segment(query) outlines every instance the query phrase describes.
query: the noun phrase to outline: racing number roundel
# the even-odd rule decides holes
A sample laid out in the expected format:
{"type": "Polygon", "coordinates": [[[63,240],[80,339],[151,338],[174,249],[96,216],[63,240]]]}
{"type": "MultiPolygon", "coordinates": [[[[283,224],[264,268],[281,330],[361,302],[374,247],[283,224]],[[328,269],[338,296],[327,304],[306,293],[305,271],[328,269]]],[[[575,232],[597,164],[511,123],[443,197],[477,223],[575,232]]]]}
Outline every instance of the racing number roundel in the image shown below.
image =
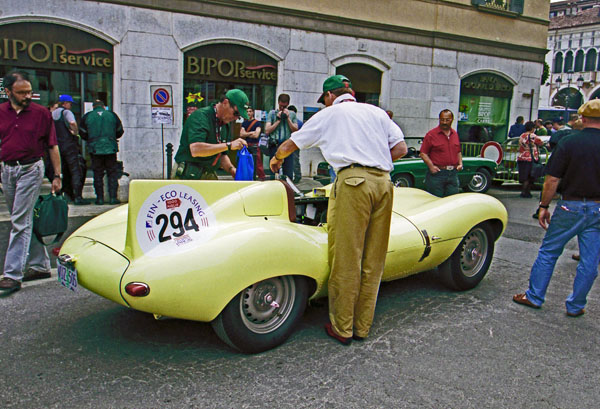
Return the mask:
{"type": "Polygon", "coordinates": [[[136,233],[138,242],[143,252],[148,256],[157,257],[185,252],[197,247],[211,238],[215,234],[216,218],[204,199],[196,190],[184,185],[172,184],[160,188],[155,191],[145,200],[138,213],[136,224],[136,233]]]}

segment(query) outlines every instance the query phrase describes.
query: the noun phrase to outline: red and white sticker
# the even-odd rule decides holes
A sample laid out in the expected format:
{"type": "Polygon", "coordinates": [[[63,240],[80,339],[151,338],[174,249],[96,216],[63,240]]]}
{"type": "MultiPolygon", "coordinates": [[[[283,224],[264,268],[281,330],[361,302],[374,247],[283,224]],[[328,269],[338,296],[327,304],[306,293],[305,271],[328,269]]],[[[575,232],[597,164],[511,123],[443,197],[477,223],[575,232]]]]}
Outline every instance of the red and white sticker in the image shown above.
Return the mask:
{"type": "Polygon", "coordinates": [[[216,217],[200,193],[185,185],[174,184],[161,187],[154,192],[145,200],[138,213],[136,224],[136,231],[138,243],[145,254],[152,257],[158,257],[186,252],[195,248],[211,239],[216,232],[216,217]]]}

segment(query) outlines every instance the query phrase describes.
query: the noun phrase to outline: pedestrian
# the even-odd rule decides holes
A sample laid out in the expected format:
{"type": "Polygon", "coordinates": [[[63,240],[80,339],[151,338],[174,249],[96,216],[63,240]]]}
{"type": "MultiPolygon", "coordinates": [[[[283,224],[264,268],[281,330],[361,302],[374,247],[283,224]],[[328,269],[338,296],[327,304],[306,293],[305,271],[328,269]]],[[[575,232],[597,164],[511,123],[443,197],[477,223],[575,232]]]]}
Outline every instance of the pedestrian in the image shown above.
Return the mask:
{"type": "Polygon", "coordinates": [[[184,125],[178,150],[175,157],[177,164],[174,170],[174,178],[178,179],[207,180],[217,180],[216,169],[221,168],[235,178],[236,169],[226,152],[242,149],[248,143],[242,138],[238,138],[232,141],[232,130],[230,124],[241,116],[245,119],[249,119],[247,111],[249,101],[247,95],[239,89],[233,89],[226,92],[217,103],[196,110],[189,116],[184,125]]]}
{"type": "Polygon", "coordinates": [[[577,266],[572,293],[566,298],[566,314],[571,317],[577,317],[584,314],[588,294],[598,273],[598,267],[600,260],[600,161],[600,100],[590,100],[580,107],[578,111],[582,118],[584,129],[564,137],[554,150],[546,166],[546,174],[540,206],[539,223],[546,232],[530,274],[528,291],[513,297],[514,302],[534,308],[540,308],[544,302],[547,288],[557,260],[569,240],[577,235],[580,253],[580,260],[577,266]],[[558,202],[550,218],[549,205],[559,186],[562,197],[558,202]]]}
{"type": "Polygon", "coordinates": [[[562,126],[554,132],[548,142],[551,151],[553,150],[562,138],[569,135],[572,131],[575,124],[579,118],[578,114],[571,114],[569,120],[566,125],[562,126]]]}
{"type": "Polygon", "coordinates": [[[118,144],[118,140],[124,133],[122,123],[118,115],[113,112],[106,109],[103,101],[96,99],[93,103],[93,110],[87,113],[82,117],[79,128],[82,139],[86,140],[92,163],[94,189],[96,196],[95,205],[104,205],[104,188],[103,179],[106,172],[108,182],[109,204],[120,204],[117,196],[118,184],[118,180],[120,176],[120,169],[117,160],[118,144]]]}
{"type": "Polygon", "coordinates": [[[536,119],[538,120],[534,121],[535,127],[535,134],[538,136],[548,136],[548,132],[549,132],[546,127],[545,127],[542,119],[536,119]]]}
{"type": "Polygon", "coordinates": [[[461,149],[458,133],[451,126],[454,119],[453,113],[447,109],[443,109],[439,115],[439,125],[431,130],[425,135],[420,151],[420,156],[428,168],[425,180],[426,191],[438,197],[443,197],[455,194],[459,192],[459,188],[458,171],[461,171],[463,167],[461,149]]]}
{"type": "MultiPolygon", "coordinates": [[[[265,127],[265,131],[269,136],[275,140],[278,146],[290,138],[292,132],[298,131],[298,127],[296,114],[288,109],[290,101],[290,96],[287,94],[280,94],[278,97],[278,109],[270,111],[267,117],[267,121],[265,127]]],[[[283,162],[283,172],[289,179],[294,180],[294,155],[283,162]]]]}
{"type": "Polygon", "coordinates": [[[543,141],[534,134],[535,126],[532,121],[528,121],[525,125],[525,132],[520,136],[519,143],[519,152],[517,158],[519,181],[522,185],[520,197],[525,198],[531,198],[532,196],[530,192],[535,180],[535,179],[532,173],[533,161],[538,162],[539,160],[539,151],[538,147],[543,145],[543,141]]]}
{"type": "Polygon", "coordinates": [[[254,109],[250,107],[247,109],[248,119],[245,119],[242,124],[240,130],[240,137],[244,138],[248,145],[248,149],[254,159],[254,165],[255,179],[257,176],[259,180],[263,181],[267,178],[264,172],[262,154],[259,145],[259,140],[262,129],[260,120],[254,118],[254,109]]]}
{"type": "Polygon", "coordinates": [[[21,287],[21,282],[50,277],[50,261],[44,244],[32,237],[33,208],[40,192],[44,174],[44,165],[42,159],[45,150],[49,148],[49,155],[54,171],[51,192],[58,192],[61,188],[60,167],[60,157],[54,125],[50,111],[42,106],[32,102],[32,88],[26,72],[12,71],[3,78],[3,86],[10,101],[0,104],[0,159],[3,163],[1,177],[6,202],[10,216],[11,227],[4,265],[3,275],[0,281],[0,291],[7,293],[18,291],[21,287]]]}
{"type": "Polygon", "coordinates": [[[336,168],[337,177],[329,199],[327,221],[330,275],[328,285],[330,323],[325,325],[326,334],[347,346],[355,339],[359,341],[367,337],[373,320],[379,286],[384,266],[388,243],[393,197],[393,189],[389,174],[393,167],[392,161],[403,156],[407,151],[402,131],[388,116],[384,110],[369,104],[357,103],[354,97],[350,80],[342,75],[334,75],[325,80],[322,94],[318,101],[327,107],[318,112],[287,140],[279,148],[269,164],[273,172],[278,172],[286,158],[296,150],[319,147],[328,163],[336,168]]]}
{"type": "Polygon", "coordinates": [[[519,137],[525,131],[523,123],[524,123],[524,117],[522,116],[518,116],[515,123],[510,127],[508,137],[509,138],[519,137]]]}
{"type": "Polygon", "coordinates": [[[82,170],[80,162],[80,149],[77,123],[74,115],[71,110],[74,100],[70,95],[64,94],[59,96],[59,107],[52,112],[52,117],[55,125],[64,178],[63,182],[63,192],[70,197],[75,205],[84,205],[89,204],[89,201],[82,198],[82,194],[85,177],[82,170]]]}
{"type": "MultiPolygon", "coordinates": [[[[302,178],[300,158],[300,151],[296,150],[293,154],[294,162],[294,176],[293,183],[299,183],[302,178]]],[[[296,115],[297,125],[299,130],[303,127],[303,122],[297,115],[297,108],[293,105],[291,105],[287,108],[291,111],[296,115]]]]}

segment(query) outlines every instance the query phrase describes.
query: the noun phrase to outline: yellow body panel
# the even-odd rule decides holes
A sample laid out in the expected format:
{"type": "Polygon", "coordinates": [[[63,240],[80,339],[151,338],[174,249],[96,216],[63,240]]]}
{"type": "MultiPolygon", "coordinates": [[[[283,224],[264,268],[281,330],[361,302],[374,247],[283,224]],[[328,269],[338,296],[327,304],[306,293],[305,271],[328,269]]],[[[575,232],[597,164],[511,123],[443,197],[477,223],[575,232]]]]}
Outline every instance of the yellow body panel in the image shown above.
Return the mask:
{"type": "MultiPolygon", "coordinates": [[[[133,181],[130,186],[130,203],[99,216],[78,229],[64,244],[61,251],[74,257],[80,284],[98,294],[135,309],[164,316],[203,321],[212,321],[236,294],[250,285],[268,278],[283,275],[305,276],[314,282],[312,298],[326,295],[328,274],[326,225],[312,226],[289,222],[287,191],[281,182],[158,181],[133,181]],[[185,204],[203,202],[196,210],[206,217],[206,225],[197,226],[196,232],[207,236],[194,236],[193,226],[185,216],[185,204]],[[151,288],[146,297],[133,297],[125,293],[125,286],[132,282],[144,282],[151,288]],[[161,224],[160,217],[171,222],[168,228],[161,224]],[[158,227],[164,228],[159,235],[164,242],[157,241],[158,227]],[[172,218],[176,209],[182,216],[172,218]]],[[[417,189],[396,188],[388,254],[383,280],[391,280],[434,268],[450,256],[464,235],[474,226],[486,220],[495,220],[503,227],[506,223],[506,211],[499,201],[483,194],[462,194],[441,200],[417,189]],[[427,231],[431,245],[431,252],[424,259],[426,240],[423,230],[427,231]]]]}

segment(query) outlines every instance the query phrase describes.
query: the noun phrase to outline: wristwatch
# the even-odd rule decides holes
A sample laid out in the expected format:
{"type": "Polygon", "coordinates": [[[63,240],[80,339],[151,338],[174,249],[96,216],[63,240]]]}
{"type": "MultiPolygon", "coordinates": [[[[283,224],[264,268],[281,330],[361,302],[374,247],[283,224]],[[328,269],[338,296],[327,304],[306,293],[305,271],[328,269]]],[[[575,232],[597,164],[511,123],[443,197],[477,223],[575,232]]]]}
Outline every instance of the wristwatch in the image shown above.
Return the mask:
{"type": "Polygon", "coordinates": [[[228,152],[230,149],[231,151],[231,142],[227,141],[226,144],[228,152]]]}
{"type": "Polygon", "coordinates": [[[549,207],[549,205],[543,205],[542,202],[539,202],[539,208],[548,209],[549,207]]]}
{"type": "Polygon", "coordinates": [[[56,174],[53,176],[53,179],[62,179],[62,175],[56,174]]]}

